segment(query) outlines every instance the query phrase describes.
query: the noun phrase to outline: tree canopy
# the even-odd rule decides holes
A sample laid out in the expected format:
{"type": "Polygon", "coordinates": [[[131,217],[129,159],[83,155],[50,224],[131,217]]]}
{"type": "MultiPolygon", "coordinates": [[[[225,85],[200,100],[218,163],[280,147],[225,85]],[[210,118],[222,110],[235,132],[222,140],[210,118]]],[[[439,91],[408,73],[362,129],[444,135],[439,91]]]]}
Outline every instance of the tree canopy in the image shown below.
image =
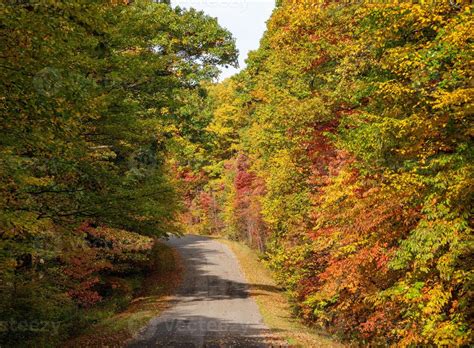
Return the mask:
{"type": "Polygon", "coordinates": [[[472,96],[472,5],[465,3],[354,3],[286,0],[281,2],[270,19],[259,49],[250,54],[246,69],[236,76],[210,88],[212,119],[207,129],[213,145],[208,154],[209,164],[202,169],[189,203],[192,208],[188,221],[204,230],[223,230],[231,237],[245,241],[265,252],[266,258],[293,299],[300,316],[349,340],[378,345],[436,345],[459,346],[472,343],[472,199],[473,195],[472,96]]]}
{"type": "MultiPolygon", "coordinates": [[[[175,219],[181,204],[169,163],[170,140],[177,135],[192,142],[191,116],[184,111],[188,101],[203,97],[201,82],[215,79],[219,66],[235,63],[237,55],[231,34],[219,26],[216,20],[194,10],[185,10],[149,1],[57,1],[41,0],[37,1],[8,1],[0,3],[0,107],[2,114],[0,125],[0,238],[1,295],[0,306],[2,317],[14,320],[65,320],[64,329],[74,324],[73,305],[87,306],[100,298],[100,276],[107,273],[122,253],[147,251],[147,240],[134,233],[156,237],[179,232],[175,219]],[[137,243],[136,248],[126,244],[137,243]]],[[[0,333],[9,342],[28,339],[23,334],[6,329],[0,333]]]]}

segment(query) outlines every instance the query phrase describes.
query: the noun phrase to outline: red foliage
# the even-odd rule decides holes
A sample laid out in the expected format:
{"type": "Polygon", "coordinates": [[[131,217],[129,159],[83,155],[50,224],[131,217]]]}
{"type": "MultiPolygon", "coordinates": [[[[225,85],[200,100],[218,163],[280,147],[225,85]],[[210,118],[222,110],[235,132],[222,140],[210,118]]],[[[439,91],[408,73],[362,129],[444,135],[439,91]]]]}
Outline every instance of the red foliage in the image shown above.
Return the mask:
{"type": "Polygon", "coordinates": [[[207,211],[210,209],[214,202],[213,198],[211,196],[208,192],[202,191],[199,194],[199,198],[200,206],[206,210],[207,211]]]}
{"type": "Polygon", "coordinates": [[[109,269],[113,266],[108,262],[100,261],[96,250],[86,248],[72,251],[72,252],[63,256],[62,259],[65,264],[63,272],[69,279],[68,283],[70,288],[67,293],[72,298],[79,304],[84,307],[88,307],[93,305],[102,299],[98,292],[93,288],[100,282],[98,274],[105,269],[109,269]]]}
{"type": "Polygon", "coordinates": [[[124,268],[124,264],[131,263],[137,265],[136,261],[141,261],[146,254],[151,248],[153,243],[153,239],[133,233],[120,230],[103,227],[95,227],[88,221],[84,221],[75,231],[76,236],[73,240],[72,247],[65,251],[61,256],[60,260],[63,264],[62,271],[65,276],[65,285],[68,289],[67,294],[83,307],[89,307],[103,299],[98,290],[98,285],[102,283],[101,276],[111,272],[119,272],[124,268]]]}
{"type": "Polygon", "coordinates": [[[237,157],[236,164],[236,173],[234,183],[236,191],[236,195],[234,203],[234,209],[236,214],[237,228],[241,233],[243,238],[251,245],[258,248],[259,250],[263,250],[265,246],[266,234],[266,230],[260,212],[261,208],[259,203],[258,196],[262,195],[264,191],[264,185],[253,173],[249,171],[248,159],[242,154],[237,157]]]}

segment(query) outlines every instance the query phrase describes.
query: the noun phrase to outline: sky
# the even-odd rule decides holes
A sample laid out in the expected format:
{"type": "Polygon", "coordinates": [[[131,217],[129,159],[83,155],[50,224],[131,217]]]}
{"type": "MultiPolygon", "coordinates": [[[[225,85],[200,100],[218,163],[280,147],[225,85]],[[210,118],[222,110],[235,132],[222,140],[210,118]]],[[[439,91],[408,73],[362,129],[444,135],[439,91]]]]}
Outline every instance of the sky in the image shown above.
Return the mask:
{"type": "Polygon", "coordinates": [[[239,51],[239,69],[231,68],[223,69],[219,80],[229,77],[245,67],[245,60],[250,50],[256,50],[259,46],[259,42],[266,28],[266,21],[268,20],[275,5],[275,0],[171,0],[172,6],[179,6],[183,8],[193,8],[203,11],[212,17],[217,17],[221,26],[227,28],[233,35],[236,39],[236,44],[239,51]]]}

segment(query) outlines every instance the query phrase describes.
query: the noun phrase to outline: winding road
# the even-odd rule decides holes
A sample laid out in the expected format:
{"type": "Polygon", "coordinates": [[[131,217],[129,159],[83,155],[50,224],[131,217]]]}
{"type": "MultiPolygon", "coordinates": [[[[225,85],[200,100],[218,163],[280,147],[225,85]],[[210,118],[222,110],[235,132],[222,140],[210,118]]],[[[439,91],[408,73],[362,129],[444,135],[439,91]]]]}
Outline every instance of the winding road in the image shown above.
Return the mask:
{"type": "Polygon", "coordinates": [[[191,235],[179,238],[171,238],[167,243],[178,250],[183,260],[185,271],[183,282],[176,295],[174,305],[159,316],[153,319],[139,333],[129,345],[129,347],[268,347],[282,346],[281,342],[275,344],[275,339],[264,324],[258,308],[254,300],[249,296],[248,287],[242,274],[236,257],[227,246],[215,240],[205,237],[191,235]]]}

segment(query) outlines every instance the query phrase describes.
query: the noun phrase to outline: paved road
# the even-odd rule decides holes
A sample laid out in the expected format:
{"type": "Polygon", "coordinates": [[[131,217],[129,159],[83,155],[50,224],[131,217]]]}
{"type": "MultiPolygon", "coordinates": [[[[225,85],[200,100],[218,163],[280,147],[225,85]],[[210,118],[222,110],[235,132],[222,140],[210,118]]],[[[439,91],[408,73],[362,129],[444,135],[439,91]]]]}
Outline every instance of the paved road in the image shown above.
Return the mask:
{"type": "Polygon", "coordinates": [[[276,346],[275,343],[269,343],[272,339],[268,329],[263,323],[261,315],[255,302],[248,294],[246,283],[241,273],[237,259],[228,247],[212,239],[199,236],[187,236],[180,238],[173,238],[167,243],[177,249],[182,256],[185,268],[185,272],[182,285],[178,291],[175,304],[153,320],[145,327],[128,347],[263,347],[276,346]]]}

